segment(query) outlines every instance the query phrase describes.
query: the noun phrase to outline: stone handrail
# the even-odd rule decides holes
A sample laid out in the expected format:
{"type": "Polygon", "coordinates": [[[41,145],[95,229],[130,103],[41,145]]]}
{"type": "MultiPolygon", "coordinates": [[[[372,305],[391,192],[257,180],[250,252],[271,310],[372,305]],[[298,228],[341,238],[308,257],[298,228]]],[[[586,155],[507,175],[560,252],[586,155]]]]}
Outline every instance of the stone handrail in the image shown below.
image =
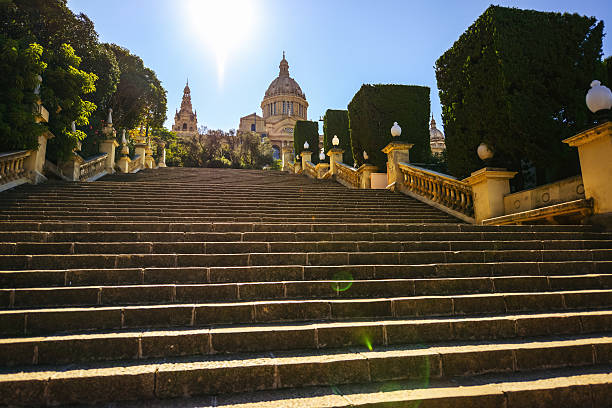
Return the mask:
{"type": "Polygon", "coordinates": [[[93,157],[88,159],[82,164],[80,166],[80,172],[79,181],[85,181],[95,177],[100,174],[105,172],[105,164],[108,153],[104,153],[93,157]]]}
{"type": "Polygon", "coordinates": [[[132,173],[141,167],[141,156],[136,156],[128,165],[128,173],[132,173]]]}
{"type": "Polygon", "coordinates": [[[314,164],[310,161],[306,161],[305,163],[305,167],[303,170],[303,171],[308,177],[312,178],[317,179],[317,172],[314,164]]]}
{"type": "Polygon", "coordinates": [[[474,205],[472,188],[466,183],[444,174],[422,168],[406,163],[399,163],[400,170],[403,174],[403,183],[408,191],[418,196],[423,197],[446,208],[457,212],[471,218],[474,218],[474,205]]]}
{"type": "Polygon", "coordinates": [[[337,181],[349,188],[359,188],[359,175],[356,168],[340,162],[336,162],[336,177],[337,181]]]}
{"type": "Polygon", "coordinates": [[[3,185],[19,179],[26,176],[26,170],[24,164],[25,161],[30,155],[32,151],[24,150],[23,151],[19,151],[4,153],[0,153],[0,185],[3,185]]]}

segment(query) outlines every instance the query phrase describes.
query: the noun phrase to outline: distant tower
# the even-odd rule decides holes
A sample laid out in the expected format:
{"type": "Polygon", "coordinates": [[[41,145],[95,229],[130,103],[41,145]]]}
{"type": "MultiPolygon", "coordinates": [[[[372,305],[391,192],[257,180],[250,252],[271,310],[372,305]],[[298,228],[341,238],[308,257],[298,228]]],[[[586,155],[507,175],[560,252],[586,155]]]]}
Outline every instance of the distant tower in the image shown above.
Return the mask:
{"type": "Polygon", "coordinates": [[[178,136],[183,137],[187,137],[197,135],[198,130],[197,121],[197,112],[194,112],[192,106],[190,90],[187,79],[187,83],[185,87],[180,109],[175,114],[174,125],[172,126],[172,130],[177,133],[178,136]]]}
{"type": "Polygon", "coordinates": [[[430,146],[432,154],[436,155],[440,154],[446,150],[445,141],[445,136],[440,130],[436,128],[436,123],[432,114],[430,125],[430,146]]]}

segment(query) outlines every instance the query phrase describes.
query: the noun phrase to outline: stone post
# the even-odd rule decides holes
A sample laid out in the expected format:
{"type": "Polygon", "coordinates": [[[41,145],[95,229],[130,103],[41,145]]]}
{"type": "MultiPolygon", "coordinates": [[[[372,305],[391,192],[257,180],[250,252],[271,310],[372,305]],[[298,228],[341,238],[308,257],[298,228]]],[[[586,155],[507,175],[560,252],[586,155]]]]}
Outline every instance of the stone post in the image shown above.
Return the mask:
{"type": "Polygon", "coordinates": [[[293,150],[291,147],[287,146],[283,146],[281,149],[282,161],[282,168],[283,172],[288,170],[287,165],[289,163],[291,154],[293,150]]]}
{"type": "Polygon", "coordinates": [[[143,142],[140,142],[135,144],[135,150],[134,154],[135,158],[138,158],[139,162],[140,162],[138,167],[142,169],[146,167],[146,162],[145,160],[146,156],[147,144],[143,142]]]}
{"type": "Polygon", "coordinates": [[[311,161],[311,158],[312,152],[305,150],[304,150],[300,153],[301,157],[302,170],[306,169],[306,163],[307,161],[311,161]]]}
{"type": "Polygon", "coordinates": [[[335,169],[337,168],[336,163],[342,163],[344,150],[339,148],[332,148],[327,152],[327,156],[331,157],[330,158],[330,171],[332,176],[336,174],[337,170],[335,169]]]}
{"type": "Polygon", "coordinates": [[[594,215],[609,214],[612,218],[612,122],[608,121],[580,133],[562,141],[573,147],[577,147],[578,151],[583,182],[585,193],[585,197],[593,200],[593,211],[594,215]]]}
{"type": "Polygon", "coordinates": [[[376,166],[366,163],[357,168],[357,172],[359,176],[359,189],[371,189],[371,174],[377,171],[378,169],[376,166]]]}
{"type": "Polygon", "coordinates": [[[78,181],[80,178],[80,167],[84,162],[83,158],[75,151],[69,159],[65,162],[61,163],[60,168],[61,173],[70,180],[74,181],[78,181]]]}
{"type": "Polygon", "coordinates": [[[102,132],[105,134],[105,139],[100,143],[99,150],[102,153],[107,153],[107,156],[105,164],[105,169],[108,174],[113,174],[115,171],[115,148],[119,146],[116,140],[116,132],[112,125],[107,123],[102,132]]]}
{"type": "Polygon", "coordinates": [[[413,144],[405,142],[390,142],[386,147],[382,149],[383,153],[387,154],[388,161],[387,162],[387,188],[396,188],[394,183],[401,183],[403,179],[403,176],[399,166],[399,162],[410,163],[409,156],[409,152],[413,145],[413,144]]]}
{"type": "Polygon", "coordinates": [[[47,179],[42,173],[46,158],[46,148],[48,139],[55,137],[51,132],[46,131],[41,135],[38,136],[38,149],[34,151],[31,151],[30,156],[27,157],[24,163],[24,167],[26,171],[27,176],[33,184],[38,184],[46,181],[47,179]]]}
{"type": "Polygon", "coordinates": [[[123,173],[128,173],[129,171],[129,162],[130,164],[131,160],[129,157],[129,149],[125,136],[125,130],[123,130],[122,143],[121,152],[121,156],[119,160],[117,162],[117,166],[119,167],[119,171],[123,173]]]}
{"type": "Polygon", "coordinates": [[[161,155],[160,159],[158,163],[158,167],[167,167],[165,162],[166,156],[165,142],[160,142],[159,147],[160,145],[161,151],[161,155]]]}
{"type": "Polygon", "coordinates": [[[155,163],[154,159],[152,155],[152,148],[149,140],[146,146],[145,153],[145,168],[152,169],[155,167],[155,163]]]}
{"type": "Polygon", "coordinates": [[[477,224],[481,224],[483,220],[504,215],[505,215],[504,204],[504,196],[510,193],[510,188],[509,181],[518,173],[504,169],[494,168],[484,168],[470,174],[471,176],[463,180],[472,187],[474,204],[474,216],[477,224]]]}

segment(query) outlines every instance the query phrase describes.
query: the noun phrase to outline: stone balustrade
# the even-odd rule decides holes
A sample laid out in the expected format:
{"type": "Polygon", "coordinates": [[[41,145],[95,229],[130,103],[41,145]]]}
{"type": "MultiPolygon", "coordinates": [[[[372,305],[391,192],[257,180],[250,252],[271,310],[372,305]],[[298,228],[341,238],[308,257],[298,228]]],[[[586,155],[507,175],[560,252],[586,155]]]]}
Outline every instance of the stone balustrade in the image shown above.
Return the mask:
{"type": "Polygon", "coordinates": [[[143,160],[141,156],[136,156],[135,158],[128,163],[128,173],[133,173],[143,168],[143,160]]]}
{"type": "Polygon", "coordinates": [[[336,177],[336,181],[345,186],[349,188],[353,188],[357,189],[360,187],[360,183],[358,169],[348,165],[341,162],[335,162],[336,177]]]}
{"type": "Polygon", "coordinates": [[[104,153],[97,156],[92,157],[86,160],[80,165],[79,176],[79,181],[92,181],[102,176],[107,174],[106,167],[106,161],[108,154],[104,153]]]}
{"type": "Polygon", "coordinates": [[[27,170],[25,166],[25,162],[31,154],[31,151],[27,150],[19,151],[4,153],[0,153],[0,191],[10,188],[23,183],[20,181],[27,182],[26,177],[27,170]]]}
{"type": "Polygon", "coordinates": [[[473,222],[474,214],[474,206],[473,191],[469,184],[447,175],[422,168],[407,163],[399,162],[399,168],[403,176],[403,179],[399,187],[401,191],[417,198],[426,199],[431,205],[440,209],[446,210],[454,215],[461,214],[461,218],[467,221],[473,222]]]}
{"type": "Polygon", "coordinates": [[[315,179],[319,178],[318,177],[318,176],[315,166],[312,162],[308,160],[309,161],[305,161],[305,164],[303,172],[309,177],[315,179]]]}

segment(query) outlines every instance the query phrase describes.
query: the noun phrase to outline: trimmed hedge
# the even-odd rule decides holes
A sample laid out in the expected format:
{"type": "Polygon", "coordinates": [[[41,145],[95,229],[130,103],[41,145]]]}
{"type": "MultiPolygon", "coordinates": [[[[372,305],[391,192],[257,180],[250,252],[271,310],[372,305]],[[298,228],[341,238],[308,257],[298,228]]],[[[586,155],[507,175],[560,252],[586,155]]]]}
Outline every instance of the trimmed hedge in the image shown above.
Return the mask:
{"type": "Polygon", "coordinates": [[[300,155],[304,149],[303,145],[306,140],[309,145],[309,151],[312,151],[311,162],[315,165],[319,163],[319,145],[318,122],[312,121],[297,121],[294,128],[294,146],[295,156],[300,155]]]}
{"type": "MultiPolygon", "coordinates": [[[[561,142],[587,126],[591,117],[586,108],[584,98],[591,81],[601,69],[603,23],[591,17],[490,6],[436,62],[436,74],[442,108],[442,116],[446,138],[449,172],[455,176],[464,177],[483,166],[476,153],[477,146],[484,141],[496,150],[492,165],[520,171],[521,163],[534,165],[537,171],[537,185],[578,174],[579,168],[576,148],[571,148],[561,142]]],[[[516,188],[522,188],[523,182],[519,174],[514,182],[516,188]]]]}
{"type": "Polygon", "coordinates": [[[333,147],[332,142],[334,135],[338,136],[340,142],[338,148],[344,149],[343,158],[343,162],[352,165],[354,162],[351,146],[349,128],[348,110],[336,110],[328,109],[325,114],[323,123],[324,141],[324,148],[326,153],[333,147]]]}
{"type": "Polygon", "coordinates": [[[369,158],[368,162],[377,166],[380,172],[386,172],[386,166],[387,156],[381,151],[392,139],[390,130],[394,122],[398,122],[402,129],[402,135],[397,139],[415,144],[410,153],[412,162],[425,162],[431,154],[430,150],[428,121],[430,112],[429,88],[421,86],[395,85],[374,85],[364,84],[355,95],[348,106],[351,143],[353,157],[358,166],[364,164],[363,151],[367,151],[369,158]]]}

